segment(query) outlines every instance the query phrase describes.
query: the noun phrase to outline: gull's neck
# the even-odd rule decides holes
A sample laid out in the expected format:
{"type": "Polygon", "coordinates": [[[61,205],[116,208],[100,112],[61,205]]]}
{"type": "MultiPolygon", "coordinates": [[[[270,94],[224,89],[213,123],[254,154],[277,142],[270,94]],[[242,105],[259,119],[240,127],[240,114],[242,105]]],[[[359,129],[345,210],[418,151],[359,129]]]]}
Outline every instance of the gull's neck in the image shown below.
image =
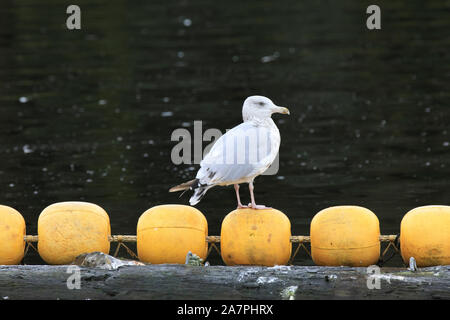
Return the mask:
{"type": "Polygon", "coordinates": [[[247,117],[243,119],[244,121],[252,124],[256,126],[260,126],[271,127],[276,126],[272,118],[270,117],[266,118],[252,117],[247,117]]]}

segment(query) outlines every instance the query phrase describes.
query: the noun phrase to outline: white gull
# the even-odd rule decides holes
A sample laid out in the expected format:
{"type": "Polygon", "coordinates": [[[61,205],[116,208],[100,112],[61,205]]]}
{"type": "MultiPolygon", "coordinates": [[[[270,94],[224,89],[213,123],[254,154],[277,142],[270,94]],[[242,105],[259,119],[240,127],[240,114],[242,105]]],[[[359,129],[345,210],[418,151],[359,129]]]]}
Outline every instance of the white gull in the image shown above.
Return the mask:
{"type": "Polygon", "coordinates": [[[270,116],[275,113],[289,114],[289,110],[284,107],[276,106],[269,98],[262,96],[250,96],[244,102],[242,111],[243,119],[242,123],[228,131],[216,141],[210,151],[201,162],[195,179],[171,188],[170,192],[180,191],[189,189],[194,191],[189,204],[194,205],[198,203],[209,189],[215,186],[225,186],[233,184],[236,192],[238,208],[247,208],[240,202],[239,189],[239,184],[248,182],[251,200],[248,207],[255,209],[266,209],[265,205],[256,205],[254,195],[254,179],[268,169],[275,159],[278,153],[281,140],[279,130],[270,116]]]}

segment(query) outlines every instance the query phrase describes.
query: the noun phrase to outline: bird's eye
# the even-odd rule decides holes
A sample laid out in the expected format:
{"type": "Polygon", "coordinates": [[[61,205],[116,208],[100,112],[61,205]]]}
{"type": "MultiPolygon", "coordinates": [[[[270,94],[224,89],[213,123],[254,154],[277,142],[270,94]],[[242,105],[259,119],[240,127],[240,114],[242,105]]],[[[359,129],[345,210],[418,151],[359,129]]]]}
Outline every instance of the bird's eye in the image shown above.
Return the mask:
{"type": "Polygon", "coordinates": [[[266,104],[263,102],[258,102],[259,106],[263,106],[266,104]]]}

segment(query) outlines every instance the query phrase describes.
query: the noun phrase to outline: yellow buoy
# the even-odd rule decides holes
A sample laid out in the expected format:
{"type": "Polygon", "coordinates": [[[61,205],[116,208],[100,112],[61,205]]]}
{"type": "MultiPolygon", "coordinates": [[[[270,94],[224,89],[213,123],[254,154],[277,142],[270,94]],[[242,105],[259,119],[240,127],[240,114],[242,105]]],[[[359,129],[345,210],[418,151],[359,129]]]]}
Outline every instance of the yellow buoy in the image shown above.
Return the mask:
{"type": "Polygon", "coordinates": [[[24,256],[24,252],[25,244],[24,237],[26,233],[26,227],[24,219],[20,213],[11,207],[0,205],[0,265],[12,265],[20,263],[24,256]]]}
{"type": "Polygon", "coordinates": [[[110,249],[109,237],[111,233],[109,216],[102,208],[95,204],[83,202],[62,202],[53,204],[44,209],[40,215],[38,221],[38,250],[40,255],[44,261],[50,264],[70,264],[79,254],[99,251],[108,254],[110,249]]]}
{"type": "Polygon", "coordinates": [[[143,213],[138,221],[137,228],[137,248],[138,256],[141,261],[156,264],[171,263],[184,264],[189,251],[203,259],[207,258],[206,257],[208,245],[206,239],[208,232],[208,228],[207,221],[203,214],[196,208],[184,205],[162,205],[153,207],[143,213]]]}
{"type": "Polygon", "coordinates": [[[327,266],[368,266],[377,263],[380,253],[380,245],[379,238],[380,232],[378,219],[374,213],[366,208],[355,206],[337,206],[325,209],[316,214],[312,220],[310,228],[311,246],[311,250],[312,258],[316,265],[327,266]]]}
{"type": "Polygon", "coordinates": [[[401,222],[400,235],[400,240],[401,252],[404,262],[408,264],[410,257],[414,257],[418,266],[423,267],[439,265],[450,265],[450,206],[445,206],[431,205],[416,208],[408,212],[403,218],[401,222]]]}
{"type": "Polygon", "coordinates": [[[221,253],[223,261],[228,265],[260,265],[265,266],[284,265],[288,262],[291,255],[292,246],[290,241],[291,231],[291,225],[289,220],[286,215],[275,209],[265,209],[261,210],[247,209],[237,209],[228,214],[223,221],[221,231],[221,253]]]}

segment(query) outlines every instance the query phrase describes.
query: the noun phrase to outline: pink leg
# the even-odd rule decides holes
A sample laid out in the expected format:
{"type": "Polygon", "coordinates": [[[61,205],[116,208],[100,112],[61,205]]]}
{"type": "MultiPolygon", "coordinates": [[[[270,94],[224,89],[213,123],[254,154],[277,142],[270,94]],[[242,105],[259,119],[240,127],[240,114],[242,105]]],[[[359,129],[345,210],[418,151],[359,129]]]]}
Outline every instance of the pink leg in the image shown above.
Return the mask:
{"type": "Polygon", "coordinates": [[[247,206],[243,206],[240,200],[239,190],[239,186],[238,184],[234,184],[234,186],[236,193],[237,200],[238,204],[237,208],[239,209],[243,208],[247,208],[247,206]]]}
{"type": "Polygon", "coordinates": [[[250,182],[249,185],[250,194],[251,198],[251,203],[248,205],[253,209],[272,209],[269,207],[267,207],[263,205],[256,205],[253,191],[254,189],[253,182],[250,182]]]}

